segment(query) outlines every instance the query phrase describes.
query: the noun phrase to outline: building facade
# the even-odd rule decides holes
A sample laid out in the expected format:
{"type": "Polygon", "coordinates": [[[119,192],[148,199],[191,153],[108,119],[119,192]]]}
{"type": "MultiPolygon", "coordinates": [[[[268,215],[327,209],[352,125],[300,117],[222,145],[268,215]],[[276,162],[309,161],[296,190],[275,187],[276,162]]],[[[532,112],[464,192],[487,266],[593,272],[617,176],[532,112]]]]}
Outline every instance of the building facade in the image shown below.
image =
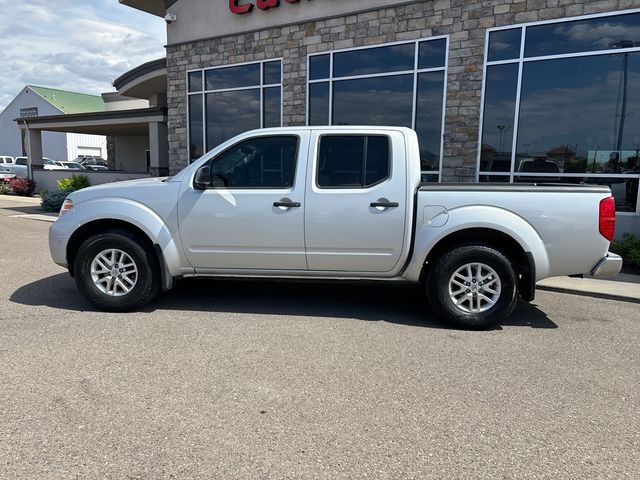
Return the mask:
{"type": "MultiPolygon", "coordinates": [[[[15,157],[26,156],[28,149],[25,133],[14,120],[21,117],[32,118],[53,115],[59,115],[64,116],[87,112],[97,112],[105,110],[105,104],[100,96],[90,95],[37,86],[27,85],[19,93],[0,114],[0,155],[7,155],[15,157]]],[[[107,142],[105,136],[60,132],[45,132],[42,137],[42,150],[43,156],[60,161],[71,161],[82,155],[92,155],[106,157],[107,153],[107,142]]]]}
{"type": "Polygon", "coordinates": [[[532,182],[597,183],[610,185],[615,196],[622,230],[640,230],[640,209],[638,198],[640,135],[640,0],[424,0],[420,1],[376,0],[176,0],[119,0],[124,4],[167,18],[167,91],[170,171],[175,172],[206,151],[239,132],[259,127],[340,124],[400,125],[414,128],[420,138],[424,182],[532,182]]]}

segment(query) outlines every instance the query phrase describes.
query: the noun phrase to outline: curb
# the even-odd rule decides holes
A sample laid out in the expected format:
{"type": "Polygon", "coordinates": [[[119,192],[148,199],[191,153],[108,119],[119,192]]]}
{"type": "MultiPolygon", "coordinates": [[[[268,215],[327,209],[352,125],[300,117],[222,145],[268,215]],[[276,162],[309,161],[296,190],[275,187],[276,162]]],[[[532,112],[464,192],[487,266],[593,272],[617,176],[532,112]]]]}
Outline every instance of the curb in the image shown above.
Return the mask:
{"type": "Polygon", "coordinates": [[[622,295],[597,292],[593,292],[582,290],[542,285],[536,285],[537,290],[549,291],[559,293],[586,296],[596,298],[636,303],[640,303],[640,298],[622,295]]]}

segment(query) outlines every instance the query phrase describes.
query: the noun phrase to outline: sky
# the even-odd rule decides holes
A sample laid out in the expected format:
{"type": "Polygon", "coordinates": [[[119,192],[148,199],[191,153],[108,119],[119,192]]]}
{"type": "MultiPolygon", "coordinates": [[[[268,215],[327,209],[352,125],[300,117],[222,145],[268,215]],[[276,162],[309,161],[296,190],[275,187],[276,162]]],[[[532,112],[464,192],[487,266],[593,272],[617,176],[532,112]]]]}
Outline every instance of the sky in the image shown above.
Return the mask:
{"type": "Polygon", "coordinates": [[[166,27],[163,19],[119,4],[118,0],[0,0],[0,10],[3,21],[0,27],[0,66],[3,72],[0,88],[0,112],[4,109],[26,84],[30,84],[99,95],[104,92],[113,91],[112,81],[133,67],[165,55],[166,27]]]}

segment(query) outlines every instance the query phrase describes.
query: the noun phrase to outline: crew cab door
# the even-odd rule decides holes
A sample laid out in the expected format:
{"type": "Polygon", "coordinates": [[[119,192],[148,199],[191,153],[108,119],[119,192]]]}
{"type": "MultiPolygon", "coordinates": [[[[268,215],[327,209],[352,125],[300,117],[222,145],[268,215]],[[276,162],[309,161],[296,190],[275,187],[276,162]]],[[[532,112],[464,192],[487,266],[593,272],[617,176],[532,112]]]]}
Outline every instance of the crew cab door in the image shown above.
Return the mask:
{"type": "Polygon", "coordinates": [[[204,190],[195,182],[198,173],[185,178],[178,208],[180,234],[186,257],[194,268],[200,272],[241,269],[262,270],[307,270],[304,243],[304,199],[307,150],[310,132],[301,132],[297,134],[272,134],[256,135],[240,140],[205,164],[209,166],[209,182],[204,190]]]}
{"type": "Polygon", "coordinates": [[[406,224],[407,200],[407,171],[404,135],[400,132],[390,130],[366,134],[344,131],[314,130],[311,141],[313,159],[309,163],[307,176],[309,180],[305,201],[306,209],[305,224],[308,270],[321,271],[372,272],[391,272],[399,262],[408,228],[406,224]]]}

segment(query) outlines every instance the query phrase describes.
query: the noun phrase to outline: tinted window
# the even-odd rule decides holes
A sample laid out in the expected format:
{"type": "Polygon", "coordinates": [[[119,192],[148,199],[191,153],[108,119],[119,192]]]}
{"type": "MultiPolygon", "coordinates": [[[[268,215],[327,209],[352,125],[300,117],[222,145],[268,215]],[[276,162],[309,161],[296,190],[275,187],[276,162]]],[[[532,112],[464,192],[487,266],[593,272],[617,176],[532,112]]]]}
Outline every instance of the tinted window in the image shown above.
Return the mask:
{"type": "Polygon", "coordinates": [[[511,172],[512,143],[517,89],[518,64],[506,64],[504,65],[495,65],[487,67],[485,91],[485,100],[480,171],[511,172]]]}
{"type": "Polygon", "coordinates": [[[245,65],[215,69],[206,71],[206,90],[213,90],[244,87],[260,85],[260,64],[245,65]]]}
{"type": "Polygon", "coordinates": [[[333,125],[386,125],[412,127],[413,84],[414,85],[413,75],[393,76],[340,81],[334,83],[333,104],[333,125]]]}
{"type": "Polygon", "coordinates": [[[202,91],[203,85],[203,74],[201,70],[196,72],[190,72],[188,75],[188,86],[189,92],[198,92],[202,91]]]}
{"type": "Polygon", "coordinates": [[[194,160],[200,157],[204,154],[203,134],[203,118],[202,95],[192,95],[188,97],[189,103],[189,131],[190,141],[189,150],[190,160],[194,160]]]}
{"type": "Polygon", "coordinates": [[[561,173],[628,173],[628,158],[636,157],[640,143],[640,79],[640,53],[569,58],[524,63],[517,149],[516,172],[546,172],[555,165],[561,173]]]}
{"type": "Polygon", "coordinates": [[[589,51],[605,50],[631,47],[640,45],[640,13],[619,15],[527,27],[525,53],[525,57],[531,57],[589,51]]]}
{"type": "Polygon", "coordinates": [[[489,38],[488,61],[499,61],[520,58],[522,31],[521,27],[516,29],[514,29],[495,31],[491,32],[489,38]]]}
{"type": "Polygon", "coordinates": [[[244,90],[211,93],[206,95],[207,133],[207,142],[208,150],[240,133],[250,130],[260,128],[260,89],[244,90]]]}
{"type": "Polygon", "coordinates": [[[415,61],[415,45],[412,43],[343,52],[334,54],[334,77],[340,77],[399,71],[413,70],[415,61]]]}
{"type": "Polygon", "coordinates": [[[421,41],[419,48],[419,57],[418,68],[421,69],[445,67],[446,48],[446,40],[444,39],[422,42],[421,41]]]}
{"type": "Polygon", "coordinates": [[[309,59],[309,79],[312,80],[329,78],[330,74],[330,54],[326,54],[322,55],[311,56],[309,59]]]}
{"type": "Polygon", "coordinates": [[[372,186],[382,181],[388,177],[390,172],[390,162],[389,139],[384,136],[325,136],[321,138],[319,153],[317,173],[317,186],[328,188],[360,188],[372,186]]]}
{"type": "Polygon", "coordinates": [[[421,167],[422,171],[439,170],[441,139],[444,78],[444,72],[439,71],[418,74],[416,125],[415,129],[419,140],[421,160],[421,167]]]}
{"type": "Polygon", "coordinates": [[[271,87],[269,88],[265,88],[263,92],[264,110],[264,116],[263,123],[265,128],[274,127],[281,127],[281,87],[271,87]]]}
{"type": "Polygon", "coordinates": [[[297,151],[298,138],[294,136],[279,136],[275,137],[264,137],[247,140],[231,148],[211,161],[211,177],[214,185],[225,186],[229,188],[287,188],[293,186],[297,151]]]}
{"type": "Polygon", "coordinates": [[[263,85],[277,84],[281,83],[281,61],[275,61],[273,62],[268,62],[263,64],[263,85]]]}
{"type": "Polygon", "coordinates": [[[322,83],[315,83],[309,84],[309,125],[313,126],[329,124],[329,84],[327,81],[322,83]]]}

